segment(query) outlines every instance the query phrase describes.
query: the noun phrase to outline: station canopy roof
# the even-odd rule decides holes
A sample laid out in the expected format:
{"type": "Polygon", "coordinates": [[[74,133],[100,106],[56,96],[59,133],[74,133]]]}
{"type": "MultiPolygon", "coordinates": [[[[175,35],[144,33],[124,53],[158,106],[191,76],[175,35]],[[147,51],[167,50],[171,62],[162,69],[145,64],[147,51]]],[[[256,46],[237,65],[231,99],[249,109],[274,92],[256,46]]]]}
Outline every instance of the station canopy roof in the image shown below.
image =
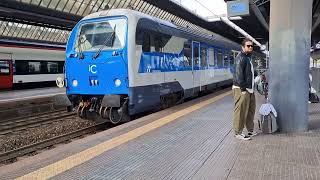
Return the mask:
{"type": "MultiPolygon", "coordinates": [[[[83,17],[89,14],[99,11],[112,8],[128,8],[140,11],[172,22],[178,25],[202,32],[211,35],[216,33],[238,43],[244,38],[241,34],[221,21],[214,21],[199,16],[176,2],[180,0],[0,0],[0,38],[12,40],[36,42],[45,42],[53,44],[65,44],[70,32],[76,23],[83,17]]],[[[270,4],[270,0],[250,0],[250,16],[242,17],[242,20],[231,20],[262,44],[268,41],[269,28],[270,4]]],[[[320,0],[313,0],[313,39],[320,39],[320,30],[318,24],[320,23],[319,6],[320,0]]],[[[202,0],[193,0],[200,2],[202,0]]],[[[230,0],[223,0],[226,2],[230,0]]]]}
{"type": "MultiPolygon", "coordinates": [[[[255,37],[258,37],[257,41],[261,40],[262,42],[263,43],[268,41],[269,37],[269,33],[270,11],[270,0],[249,0],[250,8],[250,16],[244,16],[241,21],[234,21],[235,25],[236,24],[247,32],[255,37]]],[[[312,17],[312,27],[311,32],[312,32],[311,36],[313,45],[319,42],[320,40],[320,0],[313,0],[312,17]]],[[[224,0],[226,2],[231,1],[233,0],[224,0]]]]}
{"type": "MultiPolygon", "coordinates": [[[[220,36],[214,33],[222,32],[221,35],[225,37],[227,33],[220,28],[214,27],[207,28],[211,24],[191,13],[184,8],[168,0],[0,0],[0,28],[2,33],[0,35],[1,39],[11,39],[31,41],[36,41],[60,44],[66,43],[69,34],[74,25],[83,17],[89,14],[106,9],[117,8],[128,8],[140,11],[172,22],[180,26],[186,27],[210,35],[214,34],[218,37],[220,36]]],[[[226,37],[230,39],[233,36],[226,37]]]]}

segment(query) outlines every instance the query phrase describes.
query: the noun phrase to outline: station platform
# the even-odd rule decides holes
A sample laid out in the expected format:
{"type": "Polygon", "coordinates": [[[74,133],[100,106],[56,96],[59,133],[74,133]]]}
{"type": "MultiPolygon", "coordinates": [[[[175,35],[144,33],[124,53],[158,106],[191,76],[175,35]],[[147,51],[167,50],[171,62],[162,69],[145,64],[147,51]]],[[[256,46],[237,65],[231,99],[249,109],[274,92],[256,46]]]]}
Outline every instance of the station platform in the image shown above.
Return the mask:
{"type": "Polygon", "coordinates": [[[65,88],[52,87],[48,87],[46,88],[28,89],[18,90],[4,91],[0,93],[0,103],[4,103],[9,102],[26,100],[35,99],[39,98],[48,97],[60,94],[65,94],[65,88]]]}
{"type": "Polygon", "coordinates": [[[55,102],[57,102],[56,96],[61,95],[66,93],[65,88],[51,87],[46,88],[28,89],[19,90],[5,91],[0,92],[0,121],[3,120],[21,117],[28,115],[37,114],[55,110],[65,108],[64,106],[61,106],[55,102]]]}
{"type": "MultiPolygon", "coordinates": [[[[242,141],[234,138],[232,128],[233,97],[231,90],[226,90],[205,96],[171,108],[155,113],[96,134],[80,139],[75,140],[68,144],[60,145],[50,150],[45,151],[32,157],[21,159],[14,164],[0,166],[0,179],[87,179],[211,179],[300,179],[320,179],[320,133],[319,129],[320,113],[319,104],[310,104],[310,131],[304,133],[282,134],[259,134],[249,141],[242,141]]],[[[262,102],[262,97],[257,97],[257,110],[262,102]]]]}

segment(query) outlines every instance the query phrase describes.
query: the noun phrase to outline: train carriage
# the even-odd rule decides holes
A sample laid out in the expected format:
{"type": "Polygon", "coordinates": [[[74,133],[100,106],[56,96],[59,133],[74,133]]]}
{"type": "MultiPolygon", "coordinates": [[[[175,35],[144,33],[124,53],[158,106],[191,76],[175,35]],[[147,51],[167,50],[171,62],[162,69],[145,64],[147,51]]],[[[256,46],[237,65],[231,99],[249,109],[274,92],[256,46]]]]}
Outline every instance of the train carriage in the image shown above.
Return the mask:
{"type": "Polygon", "coordinates": [[[240,49],[240,45],[217,35],[209,36],[177,26],[172,23],[136,11],[125,9],[114,9],[106,11],[98,12],[87,16],[75,26],[68,40],[66,52],[66,67],[65,81],[67,94],[73,105],[77,107],[78,115],[84,118],[88,112],[94,112],[116,124],[122,121],[128,121],[131,115],[155,109],[164,108],[182,101],[183,99],[196,95],[200,92],[215,88],[232,82],[232,76],[231,69],[235,55],[240,49]]]}
{"type": "Polygon", "coordinates": [[[13,44],[15,45],[9,44],[0,44],[0,89],[17,89],[38,87],[53,86],[55,85],[56,78],[63,75],[63,71],[65,58],[65,46],[54,47],[50,47],[27,45],[29,46],[13,44]]]}

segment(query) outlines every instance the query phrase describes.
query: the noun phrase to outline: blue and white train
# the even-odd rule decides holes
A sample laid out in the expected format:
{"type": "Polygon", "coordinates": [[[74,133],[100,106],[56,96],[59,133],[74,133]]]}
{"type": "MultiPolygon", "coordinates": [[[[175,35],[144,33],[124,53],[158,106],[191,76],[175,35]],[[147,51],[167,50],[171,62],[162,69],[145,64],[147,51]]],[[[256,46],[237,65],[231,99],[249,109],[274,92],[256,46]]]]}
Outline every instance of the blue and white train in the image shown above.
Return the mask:
{"type": "Polygon", "coordinates": [[[198,95],[199,92],[206,91],[224,85],[233,83],[231,69],[235,55],[240,49],[240,45],[220,36],[209,36],[177,26],[172,23],[136,11],[125,9],[113,9],[99,12],[84,17],[74,28],[68,40],[66,51],[65,76],[66,92],[73,105],[78,108],[78,115],[83,118],[90,112],[95,112],[103,118],[108,119],[115,124],[128,121],[130,116],[143,112],[167,107],[180,102],[186,98],[198,95]]]}

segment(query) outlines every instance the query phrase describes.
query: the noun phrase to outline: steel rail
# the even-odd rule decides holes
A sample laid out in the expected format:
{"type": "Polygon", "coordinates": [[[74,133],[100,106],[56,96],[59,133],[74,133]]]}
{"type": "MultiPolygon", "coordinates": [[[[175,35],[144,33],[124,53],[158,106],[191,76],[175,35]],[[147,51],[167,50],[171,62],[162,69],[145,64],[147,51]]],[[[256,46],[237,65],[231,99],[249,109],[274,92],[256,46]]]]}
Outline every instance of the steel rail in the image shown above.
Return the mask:
{"type": "Polygon", "coordinates": [[[8,160],[22,156],[31,152],[33,152],[44,148],[47,147],[63,142],[79,136],[87,134],[103,128],[106,127],[105,122],[88,127],[66,134],[55,137],[39,142],[26,146],[9,151],[0,154],[0,162],[4,162],[8,160]]]}
{"type": "Polygon", "coordinates": [[[57,112],[54,113],[51,114],[53,115],[48,114],[42,117],[41,116],[37,118],[36,116],[27,118],[23,120],[21,120],[14,122],[14,121],[9,123],[0,125],[0,135],[4,135],[12,132],[19,131],[33,127],[41,125],[43,125],[43,123],[47,124],[59,121],[63,120],[61,119],[63,118],[75,115],[75,112],[62,114],[57,114],[57,112]]]}

